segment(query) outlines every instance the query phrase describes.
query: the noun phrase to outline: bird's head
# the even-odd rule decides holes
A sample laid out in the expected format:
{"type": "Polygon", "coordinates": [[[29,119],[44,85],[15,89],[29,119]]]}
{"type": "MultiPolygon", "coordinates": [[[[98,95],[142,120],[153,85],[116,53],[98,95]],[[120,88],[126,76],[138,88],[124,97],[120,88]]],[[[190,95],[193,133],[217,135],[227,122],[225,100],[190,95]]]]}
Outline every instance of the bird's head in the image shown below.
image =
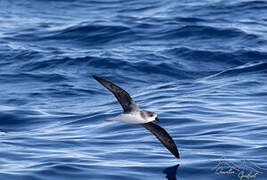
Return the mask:
{"type": "Polygon", "coordinates": [[[143,113],[141,113],[142,116],[150,122],[150,121],[154,121],[155,120],[160,121],[157,114],[153,112],[147,111],[143,111],[143,113]]]}

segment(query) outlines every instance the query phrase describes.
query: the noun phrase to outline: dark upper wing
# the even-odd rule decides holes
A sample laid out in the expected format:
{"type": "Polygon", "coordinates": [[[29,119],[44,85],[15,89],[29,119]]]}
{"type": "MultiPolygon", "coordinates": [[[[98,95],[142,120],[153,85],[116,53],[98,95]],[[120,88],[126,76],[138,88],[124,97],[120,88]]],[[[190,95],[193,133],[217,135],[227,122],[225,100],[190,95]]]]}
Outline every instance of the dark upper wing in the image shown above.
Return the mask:
{"type": "Polygon", "coordinates": [[[156,136],[165,147],[177,158],[179,158],[179,153],[177,147],[175,143],[171,137],[166,130],[161,127],[158,125],[152,122],[147,123],[141,125],[144,127],[156,136]]]}
{"type": "Polygon", "coordinates": [[[118,86],[108,81],[94,75],[93,76],[94,78],[105,87],[112,92],[117,99],[121,105],[125,113],[126,112],[130,112],[130,111],[138,109],[138,107],[127,92],[118,86]]]}

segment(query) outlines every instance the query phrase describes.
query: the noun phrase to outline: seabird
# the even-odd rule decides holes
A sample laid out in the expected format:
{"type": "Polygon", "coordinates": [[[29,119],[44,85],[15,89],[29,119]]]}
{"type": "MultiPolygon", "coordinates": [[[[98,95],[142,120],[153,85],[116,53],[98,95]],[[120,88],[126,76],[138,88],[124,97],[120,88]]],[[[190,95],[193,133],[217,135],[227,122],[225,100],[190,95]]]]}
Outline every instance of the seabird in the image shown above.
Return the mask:
{"type": "Polygon", "coordinates": [[[109,121],[117,121],[124,122],[132,124],[139,124],[141,125],[148,130],[157,137],[162,144],[177,158],[179,158],[179,153],[176,145],[172,138],[165,129],[154,123],[152,122],[156,120],[159,121],[159,119],[156,113],[140,109],[127,92],[118,86],[108,81],[94,75],[93,74],[94,79],[95,79],[110,91],[111,91],[121,105],[124,111],[123,113],[113,118],[107,119],[109,121]]]}

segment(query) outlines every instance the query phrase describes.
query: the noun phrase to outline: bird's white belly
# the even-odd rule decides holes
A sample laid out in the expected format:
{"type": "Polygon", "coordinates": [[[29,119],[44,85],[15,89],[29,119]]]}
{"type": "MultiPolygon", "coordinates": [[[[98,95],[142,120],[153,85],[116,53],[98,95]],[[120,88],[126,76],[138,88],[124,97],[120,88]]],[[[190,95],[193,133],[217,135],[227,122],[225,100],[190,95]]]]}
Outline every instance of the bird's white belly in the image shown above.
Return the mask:
{"type": "Polygon", "coordinates": [[[122,114],[113,118],[107,119],[109,121],[116,121],[128,123],[133,124],[141,124],[150,122],[146,120],[141,117],[140,113],[134,113],[130,114],[122,114]]]}

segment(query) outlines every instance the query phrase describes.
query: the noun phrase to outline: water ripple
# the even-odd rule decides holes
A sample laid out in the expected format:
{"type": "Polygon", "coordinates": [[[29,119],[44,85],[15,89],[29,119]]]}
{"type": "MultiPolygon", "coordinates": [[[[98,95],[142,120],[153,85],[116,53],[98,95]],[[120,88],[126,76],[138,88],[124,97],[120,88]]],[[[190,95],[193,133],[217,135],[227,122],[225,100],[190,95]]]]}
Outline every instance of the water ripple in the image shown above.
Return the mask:
{"type": "MultiPolygon", "coordinates": [[[[4,1],[0,2],[0,143],[0,179],[40,180],[91,179],[198,179],[202,180],[238,178],[237,174],[217,174],[212,171],[221,160],[229,158],[237,164],[243,159],[255,162],[262,169],[252,166],[263,173],[255,175],[255,180],[266,179],[267,172],[262,170],[267,167],[266,159],[266,106],[267,89],[266,78],[267,59],[266,48],[266,7],[267,3],[263,1],[157,1],[123,1],[119,0],[109,1],[56,1],[30,0],[12,2],[4,1]],[[145,130],[143,126],[103,121],[122,112],[121,108],[112,94],[106,90],[92,78],[93,73],[117,84],[129,92],[141,108],[156,112],[161,120],[158,124],[165,128],[173,138],[177,145],[181,156],[180,160],[175,159],[152,134],[145,130]]],[[[250,164],[243,165],[239,163],[238,168],[244,172],[249,172],[250,164]]]]}

